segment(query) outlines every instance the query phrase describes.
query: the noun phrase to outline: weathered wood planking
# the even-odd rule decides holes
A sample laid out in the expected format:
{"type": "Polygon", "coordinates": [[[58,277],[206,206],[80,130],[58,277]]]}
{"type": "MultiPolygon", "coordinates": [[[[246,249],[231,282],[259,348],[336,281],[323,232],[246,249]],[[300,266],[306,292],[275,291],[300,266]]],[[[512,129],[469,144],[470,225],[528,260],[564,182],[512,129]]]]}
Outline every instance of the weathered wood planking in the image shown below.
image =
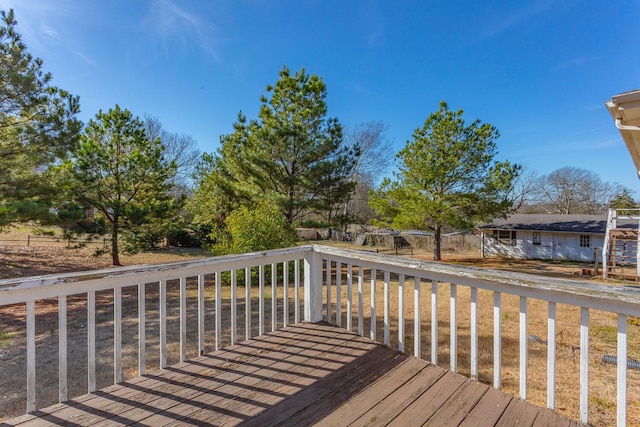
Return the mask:
{"type": "Polygon", "coordinates": [[[297,324],[164,369],[24,416],[7,421],[0,426],[73,425],[80,426],[151,425],[155,426],[218,425],[270,426],[281,425],[321,425],[325,426],[366,425],[472,425],[476,426],[511,425],[570,426],[577,423],[546,409],[540,408],[472,380],[401,353],[345,330],[323,323],[311,324],[297,324]]]}

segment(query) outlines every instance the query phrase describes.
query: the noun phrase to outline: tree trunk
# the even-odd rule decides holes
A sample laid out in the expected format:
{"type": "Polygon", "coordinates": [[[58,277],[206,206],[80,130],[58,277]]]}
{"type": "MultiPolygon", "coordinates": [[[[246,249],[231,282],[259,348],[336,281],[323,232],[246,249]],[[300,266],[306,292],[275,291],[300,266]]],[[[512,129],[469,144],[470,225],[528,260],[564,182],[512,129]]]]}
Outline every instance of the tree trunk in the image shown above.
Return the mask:
{"type": "Polygon", "coordinates": [[[440,261],[441,259],[441,228],[440,224],[436,224],[434,228],[434,255],[433,260],[436,261],[440,261]]]}
{"type": "Polygon", "coordinates": [[[119,217],[115,216],[114,219],[112,229],[112,264],[116,266],[120,266],[121,264],[119,260],[118,236],[119,232],[119,217]]]}

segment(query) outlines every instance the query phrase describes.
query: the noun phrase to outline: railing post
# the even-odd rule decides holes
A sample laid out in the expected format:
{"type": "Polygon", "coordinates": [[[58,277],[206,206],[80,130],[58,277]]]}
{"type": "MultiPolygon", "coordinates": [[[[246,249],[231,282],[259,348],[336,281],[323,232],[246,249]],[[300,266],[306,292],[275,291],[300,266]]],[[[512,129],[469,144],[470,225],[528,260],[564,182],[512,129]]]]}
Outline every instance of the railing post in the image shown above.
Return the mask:
{"type": "Polygon", "coordinates": [[[520,370],[519,374],[520,378],[519,384],[520,392],[520,399],[527,400],[527,377],[528,355],[527,313],[527,298],[520,296],[520,314],[519,318],[520,340],[519,346],[520,350],[519,361],[520,370]]]}
{"type": "Polygon", "coordinates": [[[305,255],[304,260],[304,320],[308,322],[318,322],[322,320],[322,260],[319,253],[312,251],[305,255]]]}
{"type": "Polygon", "coordinates": [[[205,274],[199,274],[198,277],[198,354],[202,356],[205,352],[205,300],[204,296],[205,288],[205,274]]]}
{"type": "Polygon", "coordinates": [[[583,424],[588,424],[588,406],[589,384],[589,307],[581,307],[580,345],[580,422],[583,424]]]}
{"type": "Polygon", "coordinates": [[[146,291],[144,282],[138,285],[138,371],[141,376],[145,374],[146,366],[146,291]]]}
{"type": "Polygon", "coordinates": [[[471,321],[470,330],[470,343],[471,347],[470,352],[470,374],[472,379],[478,380],[478,288],[472,287],[470,296],[471,312],[470,323],[471,321]]]}
{"type": "Polygon", "coordinates": [[[114,304],[113,302],[114,318],[113,332],[114,338],[114,384],[118,384],[123,381],[122,366],[122,288],[117,286],[114,290],[114,304]]]}
{"type": "Polygon", "coordinates": [[[548,304],[548,313],[547,352],[547,408],[555,411],[555,394],[556,372],[556,302],[550,301],[548,304]]]}
{"type": "MultiPolygon", "coordinates": [[[[217,351],[221,348],[222,344],[222,297],[221,284],[222,276],[221,272],[217,271],[215,273],[215,350],[217,351]]],[[[261,333],[265,333],[262,330],[261,333]]]]}
{"type": "Polygon", "coordinates": [[[457,285],[451,282],[450,287],[450,369],[453,373],[457,371],[457,285]]]}
{"type": "Polygon", "coordinates": [[[27,413],[35,412],[36,408],[36,354],[35,331],[35,300],[26,301],[26,329],[27,353],[26,357],[27,361],[27,413]]]}
{"type": "Polygon", "coordinates": [[[68,365],[67,360],[68,356],[67,347],[67,297],[65,296],[58,297],[59,310],[58,314],[59,322],[59,396],[59,402],[65,402],[67,399],[68,390],[67,371],[68,365]]]}
{"type": "Polygon", "coordinates": [[[438,281],[432,279],[431,311],[431,363],[437,366],[438,360],[438,281]]]}
{"type": "Polygon", "coordinates": [[[627,315],[619,314],[618,317],[618,329],[617,340],[618,344],[617,353],[617,426],[625,426],[627,421],[627,367],[628,363],[627,358],[627,315]]]}
{"type": "Polygon", "coordinates": [[[92,393],[96,391],[96,353],[95,349],[96,345],[95,338],[96,325],[95,318],[96,294],[94,290],[87,291],[87,373],[87,381],[88,393],[92,393]]]}
{"type": "Polygon", "coordinates": [[[494,341],[494,349],[493,353],[494,365],[494,376],[493,387],[499,390],[501,387],[501,293],[496,291],[494,293],[494,331],[493,335],[494,341]]]}
{"type": "Polygon", "coordinates": [[[237,340],[237,270],[233,269],[231,272],[231,345],[236,344],[237,340]]]}
{"type": "MultiPolygon", "coordinates": [[[[187,319],[186,296],[186,277],[180,277],[179,282],[179,346],[180,362],[184,362],[186,360],[187,346],[187,319]]],[[[218,314],[216,311],[216,317],[218,314]]]]}

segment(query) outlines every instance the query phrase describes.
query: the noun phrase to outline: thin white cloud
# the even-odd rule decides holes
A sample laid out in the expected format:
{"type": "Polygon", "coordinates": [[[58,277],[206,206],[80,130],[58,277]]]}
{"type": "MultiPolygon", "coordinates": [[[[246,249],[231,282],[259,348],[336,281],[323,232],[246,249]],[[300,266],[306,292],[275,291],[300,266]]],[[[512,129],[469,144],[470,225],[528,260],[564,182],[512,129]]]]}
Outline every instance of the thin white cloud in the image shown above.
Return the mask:
{"type": "Polygon", "coordinates": [[[76,49],[71,49],[71,52],[77,56],[90,66],[97,68],[99,68],[92,58],[80,51],[76,49]]]}
{"type": "Polygon", "coordinates": [[[30,50],[41,51],[56,49],[66,50],[81,58],[84,62],[96,68],[95,62],[87,55],[82,53],[77,46],[78,37],[73,35],[68,31],[75,26],[71,24],[77,15],[76,7],[71,0],[33,0],[29,1],[19,0],[0,0],[0,9],[6,11],[13,9],[18,23],[17,30],[21,35],[23,40],[30,50]]]}
{"type": "Polygon", "coordinates": [[[197,15],[179,7],[170,0],[155,0],[152,4],[149,14],[143,23],[146,28],[150,28],[153,33],[165,44],[170,44],[179,43],[186,47],[193,43],[218,61],[218,55],[214,48],[214,40],[212,34],[214,29],[212,25],[200,19],[197,15]]]}
{"type": "Polygon", "coordinates": [[[56,25],[61,26],[70,12],[70,5],[68,1],[64,0],[60,0],[52,2],[45,0],[36,0],[27,2],[23,1],[9,0],[0,0],[0,8],[5,11],[13,8],[18,25],[18,31],[29,45],[41,47],[52,41],[57,41],[60,36],[60,32],[56,29],[56,25]]]}
{"type": "Polygon", "coordinates": [[[480,34],[476,40],[478,43],[498,36],[514,28],[543,14],[553,8],[557,6],[558,0],[544,0],[531,2],[525,5],[505,16],[500,14],[499,21],[490,22],[490,27],[480,34]]]}
{"type": "Polygon", "coordinates": [[[52,27],[48,25],[44,24],[43,23],[40,27],[40,32],[44,35],[50,38],[54,39],[58,37],[59,33],[52,27]]]}
{"type": "Polygon", "coordinates": [[[563,70],[576,68],[580,68],[585,66],[592,62],[596,61],[600,58],[597,56],[581,56],[579,57],[570,58],[558,64],[555,68],[558,70],[563,70]]]}
{"type": "Polygon", "coordinates": [[[351,88],[353,92],[366,95],[373,95],[375,91],[373,91],[367,87],[362,85],[362,84],[356,82],[351,84],[351,88]]]}

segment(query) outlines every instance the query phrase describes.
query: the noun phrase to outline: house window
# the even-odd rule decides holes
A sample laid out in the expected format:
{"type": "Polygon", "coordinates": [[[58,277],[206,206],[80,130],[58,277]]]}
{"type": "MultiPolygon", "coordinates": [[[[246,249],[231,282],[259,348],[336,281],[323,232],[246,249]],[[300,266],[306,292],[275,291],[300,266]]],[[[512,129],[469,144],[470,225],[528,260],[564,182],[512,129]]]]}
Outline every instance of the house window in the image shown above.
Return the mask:
{"type": "Polygon", "coordinates": [[[533,232],[533,237],[532,241],[533,245],[540,245],[541,243],[541,241],[540,232],[533,232]]]}
{"type": "Polygon", "coordinates": [[[516,230],[494,230],[493,235],[494,239],[496,239],[498,244],[502,244],[516,246],[516,230]]]}
{"type": "Polygon", "coordinates": [[[580,235],[580,247],[588,248],[591,247],[590,237],[592,237],[589,235],[580,235]]]}

